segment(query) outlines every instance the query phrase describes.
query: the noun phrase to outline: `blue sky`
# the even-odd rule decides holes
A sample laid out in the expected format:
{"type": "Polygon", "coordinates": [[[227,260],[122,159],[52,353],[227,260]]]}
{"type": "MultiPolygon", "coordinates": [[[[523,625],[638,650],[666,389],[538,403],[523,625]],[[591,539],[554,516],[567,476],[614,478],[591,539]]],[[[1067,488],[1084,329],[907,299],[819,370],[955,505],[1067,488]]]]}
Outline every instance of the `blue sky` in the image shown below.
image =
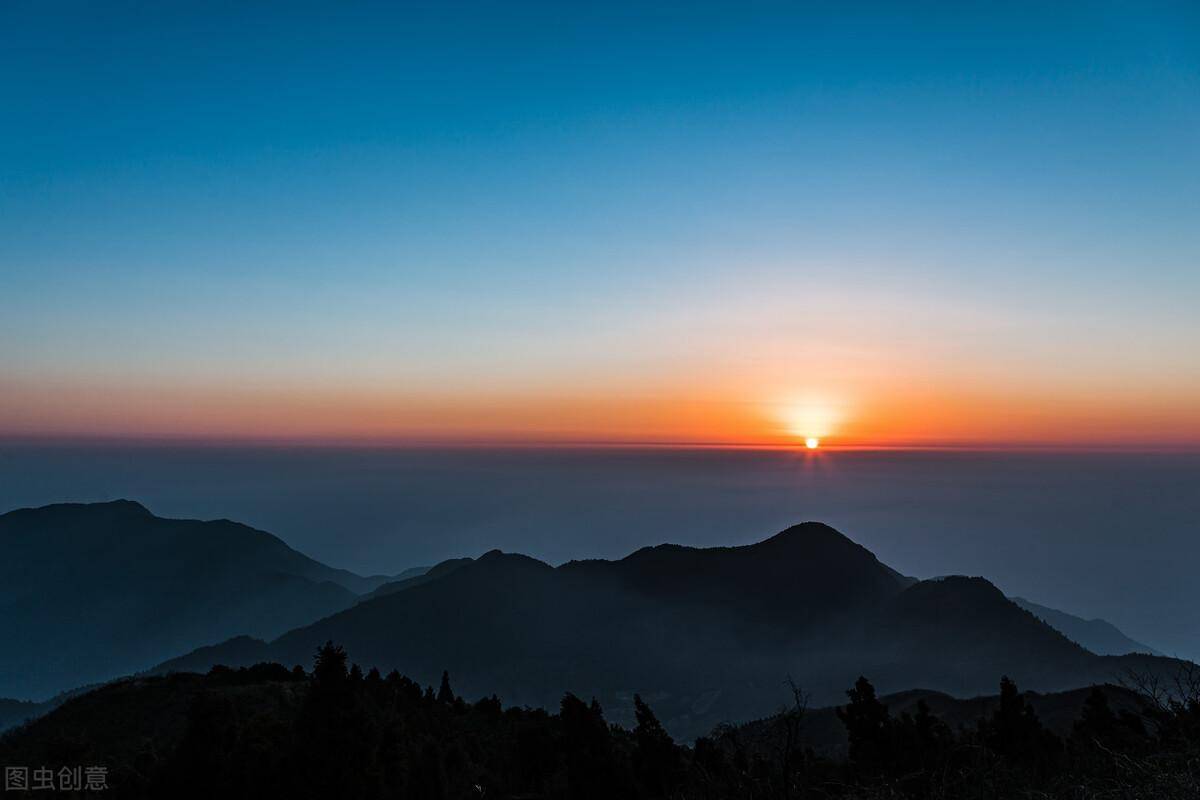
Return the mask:
{"type": "MultiPolygon", "coordinates": [[[[1027,386],[1012,403],[1074,408],[1099,394],[1118,398],[1105,410],[1151,438],[1200,435],[1200,420],[1182,408],[1199,399],[1200,292],[1200,12],[1184,4],[664,4],[198,5],[8,4],[0,12],[0,303],[0,368],[15,388],[0,405],[0,432],[244,432],[235,409],[303,391],[313,408],[294,408],[295,434],[341,430],[325,409],[354,397],[392,408],[489,397],[497,418],[479,432],[503,432],[509,404],[599,402],[570,431],[646,435],[634,409],[687,397],[750,405],[789,391],[853,396],[858,407],[922,384],[951,404],[1027,386]],[[155,418],[120,412],[128,391],[156,392],[174,412],[155,418]],[[874,382],[859,375],[902,360],[905,374],[874,382]]],[[[388,433],[442,430],[434,411],[417,424],[400,412],[377,418],[388,433]]]]}

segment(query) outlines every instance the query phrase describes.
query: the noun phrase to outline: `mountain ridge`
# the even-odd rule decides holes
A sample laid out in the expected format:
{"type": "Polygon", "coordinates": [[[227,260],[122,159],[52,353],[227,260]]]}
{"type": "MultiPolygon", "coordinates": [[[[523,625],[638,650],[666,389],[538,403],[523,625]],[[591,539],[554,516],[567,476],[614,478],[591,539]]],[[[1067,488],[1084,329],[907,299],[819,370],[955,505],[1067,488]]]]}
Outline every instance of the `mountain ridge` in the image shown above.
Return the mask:
{"type": "Polygon", "coordinates": [[[1063,611],[1038,604],[1021,597],[1010,597],[1013,602],[1036,616],[1089,650],[1099,655],[1124,655],[1134,653],[1143,653],[1151,655],[1163,655],[1159,651],[1147,645],[1130,638],[1108,620],[1097,618],[1086,619],[1063,611]]]}
{"type": "MultiPolygon", "coordinates": [[[[829,527],[809,522],[750,545],[710,548],[664,545],[642,548],[619,560],[572,561],[556,567],[527,556],[491,551],[427,580],[369,600],[288,632],[255,651],[257,659],[301,664],[327,639],[343,644],[366,668],[395,669],[431,684],[448,669],[467,695],[498,693],[521,705],[551,707],[562,690],[597,697],[617,722],[628,722],[633,692],[656,697],[666,726],[674,732],[693,735],[735,715],[769,711],[778,705],[782,680],[791,674],[824,702],[834,702],[859,673],[870,673],[884,692],[918,685],[967,697],[993,689],[997,674],[1012,674],[1032,690],[1057,691],[1110,680],[1113,672],[1144,662],[1116,663],[1092,654],[1010,600],[985,578],[960,576],[914,582],[882,563],[871,552],[829,527]]],[[[181,657],[169,668],[205,670],[221,653],[219,647],[206,658],[181,657]]]]}

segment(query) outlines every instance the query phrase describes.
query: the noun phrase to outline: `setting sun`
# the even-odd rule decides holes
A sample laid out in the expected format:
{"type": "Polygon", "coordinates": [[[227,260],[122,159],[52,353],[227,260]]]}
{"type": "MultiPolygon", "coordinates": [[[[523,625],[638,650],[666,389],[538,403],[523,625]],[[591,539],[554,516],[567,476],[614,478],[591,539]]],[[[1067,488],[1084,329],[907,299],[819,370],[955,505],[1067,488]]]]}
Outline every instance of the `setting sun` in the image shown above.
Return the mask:
{"type": "Polygon", "coordinates": [[[805,444],[808,449],[817,449],[820,444],[819,438],[815,437],[807,437],[805,440],[805,444]]]}

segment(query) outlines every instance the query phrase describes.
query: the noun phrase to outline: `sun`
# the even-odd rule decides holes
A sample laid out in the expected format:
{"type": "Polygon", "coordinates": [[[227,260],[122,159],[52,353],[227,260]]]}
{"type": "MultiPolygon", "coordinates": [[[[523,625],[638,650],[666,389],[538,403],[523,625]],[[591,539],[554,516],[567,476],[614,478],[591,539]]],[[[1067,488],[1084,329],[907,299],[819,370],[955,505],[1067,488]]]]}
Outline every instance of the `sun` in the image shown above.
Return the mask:
{"type": "Polygon", "coordinates": [[[820,445],[820,439],[817,437],[810,437],[805,438],[805,444],[806,448],[811,449],[817,449],[820,445]]]}

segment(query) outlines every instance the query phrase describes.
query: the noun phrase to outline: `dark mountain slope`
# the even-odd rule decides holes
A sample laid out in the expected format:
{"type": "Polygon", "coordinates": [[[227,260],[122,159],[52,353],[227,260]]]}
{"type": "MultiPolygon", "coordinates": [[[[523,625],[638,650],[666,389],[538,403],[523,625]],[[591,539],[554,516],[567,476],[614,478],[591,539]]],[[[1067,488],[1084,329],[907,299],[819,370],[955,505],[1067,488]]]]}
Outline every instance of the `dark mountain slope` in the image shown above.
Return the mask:
{"type": "Polygon", "coordinates": [[[49,704],[7,699],[0,699],[0,732],[20,724],[28,720],[42,716],[50,710],[49,704]]]}
{"type": "Polygon", "coordinates": [[[879,676],[876,685],[887,692],[915,685],[928,686],[961,695],[981,693],[994,686],[998,674],[1010,674],[1026,686],[1048,689],[1079,685],[1078,679],[1095,657],[1010,601],[989,581],[976,577],[953,576],[916,583],[899,594],[870,627],[861,647],[861,672],[879,676]]]}
{"type": "Polygon", "coordinates": [[[307,686],[301,681],[261,679],[243,682],[213,675],[178,674],[165,677],[126,679],[115,681],[62,703],[50,713],[0,737],[0,757],[5,764],[92,764],[108,766],[107,782],[113,797],[136,796],[132,788],[143,782],[145,773],[163,768],[167,757],[183,738],[198,699],[215,699],[249,718],[267,720],[274,727],[293,722],[307,686]]]}
{"type": "MultiPolygon", "coordinates": [[[[271,658],[284,657],[289,662],[304,663],[320,643],[333,638],[358,654],[363,664],[403,664],[409,673],[434,682],[442,669],[452,668],[467,681],[459,684],[468,696],[492,693],[510,694],[517,703],[545,704],[552,678],[569,673],[588,637],[584,630],[601,622],[593,616],[601,609],[624,615],[610,594],[585,586],[566,591],[556,569],[533,559],[494,551],[431,582],[372,600],[281,637],[271,645],[271,658]]],[[[597,633],[596,651],[623,652],[616,641],[603,641],[605,633],[597,633]]]]}
{"type": "Polygon", "coordinates": [[[175,672],[206,672],[216,664],[246,667],[269,660],[271,649],[269,643],[263,640],[248,636],[238,636],[216,644],[202,647],[162,663],[142,674],[167,674],[175,672]]]}
{"type": "Polygon", "coordinates": [[[167,656],[237,634],[270,637],[352,605],[357,591],[371,589],[384,579],[369,579],[328,567],[301,554],[268,533],[226,520],[208,522],[157,518],[137,502],[117,501],[97,504],[67,504],[18,510],[0,516],[0,638],[10,645],[0,649],[0,694],[35,698],[145,668],[167,656]]]}
{"type": "Polygon", "coordinates": [[[874,555],[825,524],[809,522],[788,529],[758,544],[739,547],[701,548],[666,545],[644,548],[617,562],[571,562],[561,569],[589,573],[609,573],[624,586],[650,599],[732,613],[744,622],[754,620],[765,626],[779,626],[791,636],[814,625],[827,625],[848,613],[876,606],[903,589],[903,580],[877,560],[874,555]]]}

